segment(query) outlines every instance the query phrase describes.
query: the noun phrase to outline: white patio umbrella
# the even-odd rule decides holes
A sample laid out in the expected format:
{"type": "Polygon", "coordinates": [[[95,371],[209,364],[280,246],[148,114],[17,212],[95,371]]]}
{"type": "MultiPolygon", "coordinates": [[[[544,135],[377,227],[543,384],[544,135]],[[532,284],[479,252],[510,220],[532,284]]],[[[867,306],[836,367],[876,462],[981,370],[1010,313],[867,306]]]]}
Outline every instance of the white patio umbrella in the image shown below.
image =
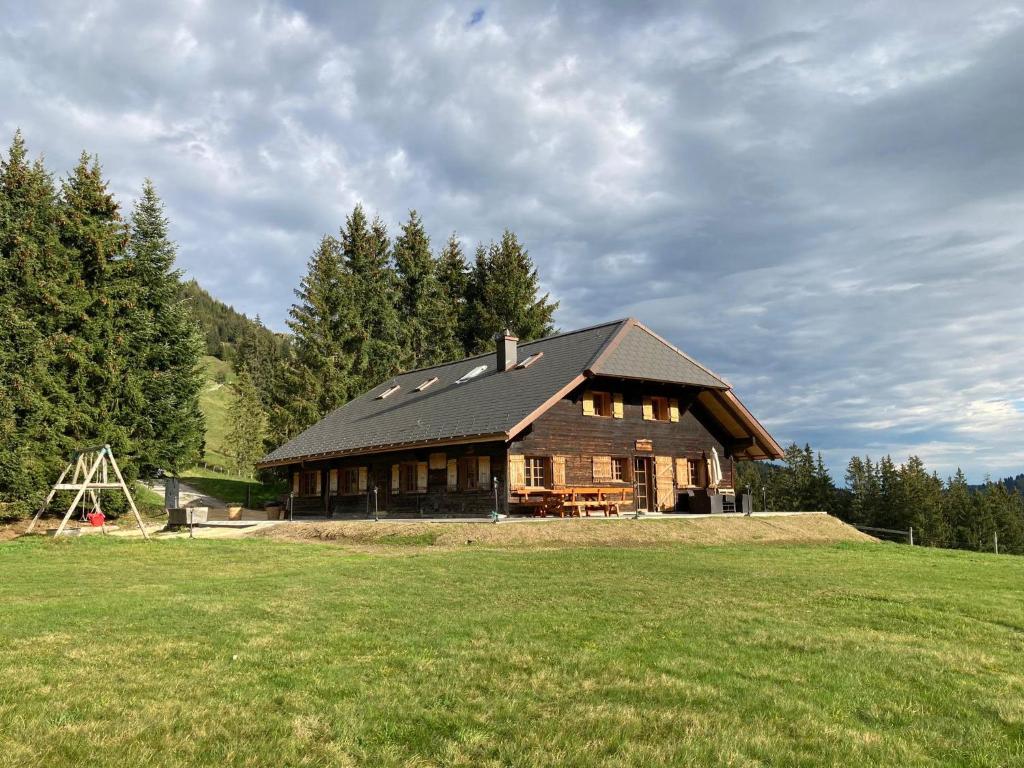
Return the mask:
{"type": "Polygon", "coordinates": [[[723,476],[719,456],[716,448],[713,448],[710,463],[710,472],[709,485],[716,490],[721,483],[723,476]]]}

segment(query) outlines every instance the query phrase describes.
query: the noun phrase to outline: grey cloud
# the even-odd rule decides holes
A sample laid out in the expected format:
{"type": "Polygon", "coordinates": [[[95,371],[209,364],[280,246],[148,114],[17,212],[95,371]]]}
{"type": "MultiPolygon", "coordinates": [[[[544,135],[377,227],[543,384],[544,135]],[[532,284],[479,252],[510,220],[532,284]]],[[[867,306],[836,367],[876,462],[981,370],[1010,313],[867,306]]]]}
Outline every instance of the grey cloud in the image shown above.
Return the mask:
{"type": "Polygon", "coordinates": [[[54,168],[68,169],[83,147],[99,153],[116,192],[127,202],[149,174],[168,203],[183,267],[224,299],[281,329],[296,284],[321,233],[335,231],[357,200],[395,224],[417,207],[438,243],[455,229],[471,244],[511,227],[526,241],[549,290],[563,302],[557,319],[564,328],[634,313],[724,375],[782,440],[812,441],[839,472],[850,452],[918,452],[944,474],[961,462],[973,476],[1024,469],[1024,367],[1019,356],[1024,209],[1021,88],[1024,12],[1019,5],[975,2],[880,5],[711,2],[452,4],[123,4],[0,5],[0,127],[9,134],[18,125],[54,168]]]}

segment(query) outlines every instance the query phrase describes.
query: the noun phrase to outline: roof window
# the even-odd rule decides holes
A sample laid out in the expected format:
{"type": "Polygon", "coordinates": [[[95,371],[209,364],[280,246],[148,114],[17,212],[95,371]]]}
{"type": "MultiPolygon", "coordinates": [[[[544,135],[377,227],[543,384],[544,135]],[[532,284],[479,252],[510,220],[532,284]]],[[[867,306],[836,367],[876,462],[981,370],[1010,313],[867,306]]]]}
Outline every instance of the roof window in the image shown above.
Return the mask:
{"type": "Polygon", "coordinates": [[[398,391],[400,388],[400,384],[395,384],[384,390],[384,391],[377,395],[376,399],[384,399],[398,391]]]}
{"type": "Polygon", "coordinates": [[[434,376],[424,381],[416,387],[415,387],[414,391],[422,391],[426,389],[433,384],[438,381],[438,377],[434,376]]]}
{"type": "Polygon", "coordinates": [[[544,352],[537,352],[529,356],[515,366],[518,369],[525,369],[531,365],[543,356],[544,352]]]}
{"type": "Polygon", "coordinates": [[[479,365],[468,372],[458,379],[456,381],[457,384],[466,382],[467,381],[478,376],[485,371],[489,367],[486,365],[479,365]]]}

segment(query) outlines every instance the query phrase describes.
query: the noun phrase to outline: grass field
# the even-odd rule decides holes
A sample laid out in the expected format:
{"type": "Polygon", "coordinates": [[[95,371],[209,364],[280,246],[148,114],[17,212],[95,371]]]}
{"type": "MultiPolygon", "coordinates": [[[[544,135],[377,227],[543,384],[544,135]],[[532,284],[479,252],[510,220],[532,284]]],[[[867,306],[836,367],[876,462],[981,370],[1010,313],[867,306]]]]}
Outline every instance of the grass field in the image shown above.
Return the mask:
{"type": "Polygon", "coordinates": [[[615,547],[507,551],[429,548],[420,539],[379,554],[359,554],[341,546],[268,540],[135,542],[94,538],[70,541],[22,540],[0,546],[0,730],[2,766],[103,765],[370,765],[375,766],[922,765],[1006,766],[1024,764],[1024,559],[877,544],[615,547]]]}
{"type": "Polygon", "coordinates": [[[207,380],[200,395],[200,407],[206,419],[206,446],[203,458],[206,463],[213,466],[226,467],[232,462],[225,450],[226,436],[229,430],[228,413],[232,397],[231,383],[236,379],[230,363],[211,356],[203,356],[202,361],[207,380]]]}
{"type": "Polygon", "coordinates": [[[268,483],[250,482],[244,479],[201,468],[194,468],[184,472],[181,477],[182,482],[194,487],[203,493],[229,503],[248,504],[254,508],[260,507],[264,502],[274,500],[288,491],[287,482],[268,483]],[[247,488],[251,491],[247,495],[247,488]]]}

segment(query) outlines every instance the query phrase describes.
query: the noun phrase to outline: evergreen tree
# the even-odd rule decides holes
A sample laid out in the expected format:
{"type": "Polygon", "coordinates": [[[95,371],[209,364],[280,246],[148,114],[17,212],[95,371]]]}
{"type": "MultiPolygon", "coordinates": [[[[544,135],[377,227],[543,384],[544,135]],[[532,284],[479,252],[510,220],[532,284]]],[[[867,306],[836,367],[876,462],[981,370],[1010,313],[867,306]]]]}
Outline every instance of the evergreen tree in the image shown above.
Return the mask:
{"type": "Polygon", "coordinates": [[[394,258],[398,287],[398,309],[401,320],[402,338],[404,353],[403,368],[412,370],[459,358],[460,346],[457,339],[457,308],[449,303],[447,294],[438,278],[439,266],[431,255],[429,238],[416,211],[410,211],[409,217],[394,245],[394,258]]]}
{"type": "Polygon", "coordinates": [[[176,249],[168,234],[168,225],[163,206],[151,181],[147,179],[131,214],[129,247],[124,270],[134,283],[126,332],[135,351],[135,363],[129,375],[140,377],[142,397],[133,414],[137,462],[143,472],[160,467],[178,472],[194,465],[202,454],[206,423],[199,407],[199,395],[205,379],[199,362],[203,351],[203,338],[188,306],[181,301],[180,272],[175,269],[176,249]]]}
{"type": "Polygon", "coordinates": [[[456,349],[454,354],[456,358],[469,355],[471,333],[467,313],[467,302],[470,280],[470,270],[463,253],[461,243],[453,232],[439,255],[437,267],[438,280],[446,309],[453,319],[455,330],[456,349]]]}
{"type": "Polygon", "coordinates": [[[64,327],[69,323],[68,287],[74,283],[74,275],[66,263],[59,240],[57,199],[53,180],[40,161],[30,165],[21,132],[16,132],[7,156],[0,164],[0,286],[0,412],[0,516],[26,514],[37,503],[68,453],[63,435],[68,414],[60,405],[67,402],[62,378],[57,375],[59,350],[65,345],[64,327]]]}
{"type": "Polygon", "coordinates": [[[352,277],[345,271],[340,245],[334,237],[325,236],[309,262],[308,269],[296,293],[298,300],[291,308],[288,324],[294,335],[294,356],[288,368],[289,377],[287,402],[300,431],[347,401],[352,394],[352,357],[349,350],[358,334],[357,312],[353,304],[352,277]]]}
{"type": "Polygon", "coordinates": [[[958,468],[954,476],[947,481],[947,489],[943,500],[944,516],[951,530],[952,546],[959,548],[968,548],[969,532],[972,521],[974,507],[970,490],[963,472],[958,468]]]}
{"type": "Polygon", "coordinates": [[[234,385],[235,398],[230,407],[229,416],[229,432],[227,436],[227,442],[233,462],[232,469],[240,476],[251,478],[254,474],[256,462],[264,455],[264,444],[266,436],[267,420],[258,392],[248,371],[243,369],[238,375],[234,385]]]}
{"type": "Polygon", "coordinates": [[[951,531],[943,515],[943,488],[941,480],[936,476],[928,474],[921,459],[912,455],[898,470],[898,482],[895,492],[896,525],[901,531],[913,527],[915,534],[915,540],[925,545],[939,547],[948,546],[951,539],[951,531]]]}
{"type": "Polygon", "coordinates": [[[550,334],[553,330],[553,315],[558,306],[557,302],[552,303],[548,294],[539,297],[539,280],[537,271],[528,253],[512,232],[505,230],[499,243],[491,245],[485,254],[479,248],[470,283],[468,315],[472,330],[469,342],[474,352],[484,352],[493,348],[493,337],[508,328],[523,341],[533,340],[550,334]]]}
{"type": "Polygon", "coordinates": [[[341,236],[345,265],[352,278],[352,300],[358,314],[350,351],[352,355],[353,391],[364,391],[380,383],[400,370],[402,360],[395,274],[390,260],[390,241],[383,223],[378,217],[369,225],[361,205],[357,205],[347,220],[341,236]]]}

